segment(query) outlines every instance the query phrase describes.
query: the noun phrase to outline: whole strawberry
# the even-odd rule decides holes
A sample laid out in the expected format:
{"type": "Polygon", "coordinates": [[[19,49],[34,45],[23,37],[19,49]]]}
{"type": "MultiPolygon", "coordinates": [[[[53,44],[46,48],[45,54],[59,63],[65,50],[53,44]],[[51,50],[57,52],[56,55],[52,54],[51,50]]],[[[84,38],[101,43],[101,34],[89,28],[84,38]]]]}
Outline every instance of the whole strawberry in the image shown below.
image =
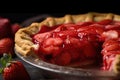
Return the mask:
{"type": "Polygon", "coordinates": [[[3,56],[3,53],[8,53],[12,54],[13,57],[14,55],[14,43],[13,39],[9,38],[4,38],[0,39],[0,57],[3,56]]]}
{"type": "Polygon", "coordinates": [[[22,27],[17,23],[15,23],[11,25],[11,32],[12,34],[11,35],[13,39],[15,37],[15,33],[22,27]]]}
{"type": "Polygon", "coordinates": [[[3,80],[31,80],[29,75],[24,66],[20,61],[12,61],[10,55],[4,54],[5,55],[1,58],[1,62],[3,67],[1,70],[2,76],[3,76],[3,80]]]}
{"type": "Polygon", "coordinates": [[[0,18],[0,39],[3,38],[12,36],[11,35],[11,25],[10,27],[11,23],[10,25],[10,20],[6,18],[0,18]]]}

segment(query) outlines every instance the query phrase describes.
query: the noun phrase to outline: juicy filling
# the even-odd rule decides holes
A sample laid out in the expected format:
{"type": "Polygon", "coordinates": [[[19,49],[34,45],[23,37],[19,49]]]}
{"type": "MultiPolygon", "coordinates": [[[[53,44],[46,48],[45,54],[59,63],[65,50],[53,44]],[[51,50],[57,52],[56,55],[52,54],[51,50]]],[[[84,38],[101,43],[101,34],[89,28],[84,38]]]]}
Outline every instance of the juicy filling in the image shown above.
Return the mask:
{"type": "Polygon", "coordinates": [[[51,28],[47,26],[42,26],[40,32],[34,35],[32,35],[32,37],[34,44],[39,45],[39,49],[35,49],[35,53],[40,57],[40,59],[44,60],[44,61],[59,65],[63,65],[65,66],[76,63],[80,63],[78,64],[81,65],[84,63],[88,63],[91,61],[93,61],[95,63],[100,63],[100,65],[102,61],[103,65],[102,65],[104,70],[110,70],[111,68],[112,63],[114,59],[117,54],[120,54],[119,43],[120,43],[119,40],[120,22],[109,20],[102,20],[104,21],[96,22],[80,22],[75,24],[73,23],[62,24],[60,25],[54,26],[51,28]]]}

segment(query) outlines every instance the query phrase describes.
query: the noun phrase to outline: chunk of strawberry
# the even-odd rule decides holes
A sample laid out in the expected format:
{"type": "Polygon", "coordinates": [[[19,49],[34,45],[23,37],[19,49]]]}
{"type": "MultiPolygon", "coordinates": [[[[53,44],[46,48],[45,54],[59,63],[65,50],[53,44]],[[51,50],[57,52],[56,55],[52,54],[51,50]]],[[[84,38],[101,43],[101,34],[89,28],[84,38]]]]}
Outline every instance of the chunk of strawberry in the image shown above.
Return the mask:
{"type": "Polygon", "coordinates": [[[115,51],[113,50],[117,51],[115,50],[120,50],[120,45],[117,43],[113,44],[112,44],[108,46],[104,47],[102,51],[106,53],[108,53],[108,51],[115,51]]]}
{"type": "Polygon", "coordinates": [[[120,50],[119,52],[120,48],[120,44],[119,46],[120,42],[120,41],[114,39],[110,39],[110,40],[105,41],[103,45],[103,48],[101,52],[103,55],[112,54],[119,54],[120,50]]]}
{"type": "Polygon", "coordinates": [[[53,45],[54,46],[58,46],[62,44],[63,44],[63,40],[60,38],[49,38],[45,40],[43,44],[47,46],[53,45]]]}
{"type": "Polygon", "coordinates": [[[97,54],[97,53],[94,47],[91,43],[88,42],[83,48],[83,54],[88,58],[95,58],[97,54]]]}
{"type": "Polygon", "coordinates": [[[61,31],[70,30],[75,30],[79,28],[80,26],[76,24],[76,25],[72,23],[66,23],[68,24],[64,24],[59,27],[61,27],[61,31]]]}
{"type": "Polygon", "coordinates": [[[110,71],[114,68],[112,67],[113,63],[114,59],[115,61],[116,54],[107,54],[109,55],[104,55],[103,58],[103,65],[102,69],[105,70],[109,70],[110,71]]]}
{"type": "Polygon", "coordinates": [[[114,39],[108,39],[110,40],[106,40],[103,44],[102,47],[104,48],[114,44],[119,44],[120,42],[118,40],[114,39]]]}
{"type": "Polygon", "coordinates": [[[43,40],[49,38],[52,34],[49,32],[45,32],[47,33],[44,33],[33,35],[33,41],[36,43],[41,43],[43,41],[45,41],[43,40]]]}
{"type": "Polygon", "coordinates": [[[95,22],[80,22],[76,23],[76,24],[82,27],[88,26],[94,23],[95,22]]]}
{"type": "Polygon", "coordinates": [[[82,52],[78,51],[79,52],[76,51],[74,51],[70,53],[71,57],[71,60],[74,61],[81,60],[84,56],[83,57],[82,52]]]}
{"type": "Polygon", "coordinates": [[[120,25],[116,24],[112,24],[114,25],[106,25],[105,28],[107,30],[120,30],[120,25]]]}
{"type": "Polygon", "coordinates": [[[107,19],[106,20],[102,20],[102,21],[96,23],[103,25],[111,24],[113,21],[114,20],[107,19]]]}
{"type": "Polygon", "coordinates": [[[117,39],[119,37],[119,33],[115,30],[108,30],[110,31],[103,32],[101,36],[107,40],[110,39],[117,39]]]}
{"type": "Polygon", "coordinates": [[[78,37],[76,30],[64,30],[66,31],[62,31],[54,33],[53,34],[54,37],[59,37],[63,39],[66,39],[68,36],[73,37],[78,37]]]}
{"type": "Polygon", "coordinates": [[[68,65],[71,61],[71,55],[67,52],[65,52],[61,54],[57,57],[56,56],[55,62],[56,64],[61,65],[68,65]]]}
{"type": "Polygon", "coordinates": [[[41,49],[44,54],[53,54],[53,56],[55,56],[60,53],[60,47],[62,47],[63,41],[61,38],[49,38],[45,40],[44,41],[42,45],[41,44],[41,49]]]}

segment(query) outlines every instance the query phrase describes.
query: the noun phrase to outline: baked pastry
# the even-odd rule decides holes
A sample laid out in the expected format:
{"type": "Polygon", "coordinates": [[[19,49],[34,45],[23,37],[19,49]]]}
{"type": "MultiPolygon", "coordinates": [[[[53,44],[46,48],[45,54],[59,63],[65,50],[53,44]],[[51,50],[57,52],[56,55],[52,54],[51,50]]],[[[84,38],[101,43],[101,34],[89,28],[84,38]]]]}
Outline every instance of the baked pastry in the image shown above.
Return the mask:
{"type": "Polygon", "coordinates": [[[42,60],[55,64],[65,66],[83,66],[81,67],[95,63],[99,63],[99,65],[101,65],[103,70],[106,70],[113,71],[118,74],[120,73],[120,37],[119,39],[120,33],[120,16],[116,14],[108,13],[96,13],[91,13],[82,14],[74,15],[64,15],[66,16],[60,18],[50,17],[41,22],[37,23],[33,23],[29,26],[22,28],[18,30],[15,36],[15,48],[18,53],[25,57],[27,57],[31,55],[36,55],[42,60]]]}

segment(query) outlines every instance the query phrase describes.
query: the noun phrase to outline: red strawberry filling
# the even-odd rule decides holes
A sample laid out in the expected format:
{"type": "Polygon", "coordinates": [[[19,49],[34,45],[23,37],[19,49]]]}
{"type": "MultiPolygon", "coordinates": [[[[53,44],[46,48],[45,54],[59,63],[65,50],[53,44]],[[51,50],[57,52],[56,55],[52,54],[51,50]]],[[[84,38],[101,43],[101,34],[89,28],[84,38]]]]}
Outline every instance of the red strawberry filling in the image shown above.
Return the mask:
{"type": "Polygon", "coordinates": [[[40,47],[36,50],[35,48],[35,53],[43,60],[54,64],[63,65],[69,65],[77,62],[82,63],[88,60],[88,62],[92,60],[97,63],[101,61],[101,57],[103,57],[103,64],[104,70],[110,70],[110,66],[111,66],[114,59],[117,53],[116,51],[119,50],[119,43],[117,42],[119,38],[119,34],[120,22],[109,20],[102,20],[104,21],[96,22],[80,22],[75,24],[73,23],[62,24],[60,25],[54,26],[51,28],[47,26],[42,26],[40,32],[34,35],[32,35],[32,37],[34,44],[38,44],[39,46],[40,47]],[[112,42],[109,41],[112,40],[114,41],[110,41],[112,42]],[[112,39],[116,39],[114,40],[112,39]]]}
{"type": "Polygon", "coordinates": [[[109,39],[111,40],[106,40],[103,45],[103,49],[101,53],[104,55],[103,58],[103,65],[102,69],[105,70],[112,70],[112,66],[113,62],[114,61],[117,54],[120,54],[120,41],[117,39],[118,40],[114,39],[109,39]]]}

